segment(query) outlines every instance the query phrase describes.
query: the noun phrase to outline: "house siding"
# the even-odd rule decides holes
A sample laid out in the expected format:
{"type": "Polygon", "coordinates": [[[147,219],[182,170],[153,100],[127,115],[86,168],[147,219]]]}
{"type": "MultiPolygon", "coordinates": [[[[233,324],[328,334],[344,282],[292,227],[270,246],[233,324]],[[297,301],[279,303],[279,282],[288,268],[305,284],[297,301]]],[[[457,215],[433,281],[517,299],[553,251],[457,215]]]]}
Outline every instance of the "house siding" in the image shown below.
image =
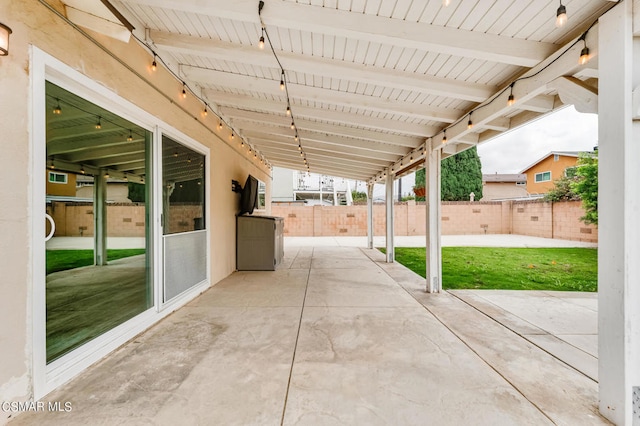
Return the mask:
{"type": "Polygon", "coordinates": [[[578,158],[570,156],[559,155],[558,161],[554,161],[554,155],[552,154],[538,163],[522,172],[527,175],[527,182],[526,189],[529,194],[543,194],[554,188],[554,181],[562,177],[566,168],[577,166],[576,165],[578,158]],[[535,183],[535,174],[551,171],[551,181],[535,183]]]}

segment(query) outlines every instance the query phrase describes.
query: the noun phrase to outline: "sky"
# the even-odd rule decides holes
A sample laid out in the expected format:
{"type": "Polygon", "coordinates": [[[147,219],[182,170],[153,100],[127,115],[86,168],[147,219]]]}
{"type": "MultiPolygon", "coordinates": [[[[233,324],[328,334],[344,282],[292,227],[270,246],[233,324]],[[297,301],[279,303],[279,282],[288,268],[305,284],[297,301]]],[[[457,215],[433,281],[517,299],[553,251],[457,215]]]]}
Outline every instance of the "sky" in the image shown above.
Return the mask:
{"type": "Polygon", "coordinates": [[[598,118],[596,114],[585,114],[577,112],[572,105],[514,130],[478,146],[478,151],[481,161],[483,174],[502,173],[519,173],[525,168],[552,151],[589,151],[598,145],[598,118]]]}
{"type": "MultiPolygon", "coordinates": [[[[552,151],[589,151],[598,145],[598,118],[596,114],[586,114],[577,112],[573,106],[569,106],[525,125],[515,130],[507,132],[487,142],[478,145],[478,151],[481,161],[483,174],[504,173],[518,173],[552,151]]],[[[402,178],[402,194],[411,195],[414,183],[414,174],[402,178]]],[[[384,185],[376,185],[373,195],[384,197],[384,185]]]]}

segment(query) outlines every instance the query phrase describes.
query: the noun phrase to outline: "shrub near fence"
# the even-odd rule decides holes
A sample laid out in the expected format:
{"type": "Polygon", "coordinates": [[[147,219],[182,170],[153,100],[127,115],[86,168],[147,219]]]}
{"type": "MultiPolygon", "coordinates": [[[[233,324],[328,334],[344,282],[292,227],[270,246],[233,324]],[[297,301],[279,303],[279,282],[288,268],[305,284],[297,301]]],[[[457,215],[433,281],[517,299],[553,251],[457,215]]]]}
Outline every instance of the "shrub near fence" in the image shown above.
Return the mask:
{"type": "MultiPolygon", "coordinates": [[[[528,201],[524,202],[504,201],[502,202],[443,202],[441,211],[443,235],[467,234],[515,234],[593,242],[597,242],[597,228],[591,225],[586,225],[578,219],[585,214],[579,202],[556,202],[528,201]]],[[[367,205],[341,206],[307,206],[279,204],[273,203],[271,212],[275,216],[285,217],[285,236],[365,236],[367,232],[367,205]]],[[[426,204],[410,201],[394,204],[394,233],[399,236],[416,235],[426,235],[426,204]]],[[[384,204],[375,204],[374,209],[374,235],[384,236],[386,223],[384,204]]]]}

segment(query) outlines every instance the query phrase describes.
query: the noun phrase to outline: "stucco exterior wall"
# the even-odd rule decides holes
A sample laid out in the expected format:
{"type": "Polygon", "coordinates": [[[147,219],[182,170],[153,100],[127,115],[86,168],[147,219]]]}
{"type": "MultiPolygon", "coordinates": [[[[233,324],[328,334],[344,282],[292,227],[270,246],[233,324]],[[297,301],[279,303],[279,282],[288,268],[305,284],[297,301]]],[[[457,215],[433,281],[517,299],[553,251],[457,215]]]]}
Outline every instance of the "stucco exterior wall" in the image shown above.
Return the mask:
{"type": "Polygon", "coordinates": [[[522,185],[517,185],[513,182],[485,182],[483,185],[483,196],[482,201],[490,201],[498,199],[515,198],[528,196],[526,186],[522,185]]]}
{"type": "MultiPolygon", "coordinates": [[[[30,54],[32,45],[45,52],[202,144],[211,150],[211,181],[207,186],[210,200],[209,225],[212,251],[210,275],[212,284],[229,275],[235,268],[235,215],[239,200],[237,195],[231,191],[231,179],[243,182],[249,173],[267,184],[267,214],[270,210],[271,180],[268,169],[247,155],[247,151],[240,148],[238,140],[231,142],[229,129],[216,130],[217,120],[210,113],[207,119],[200,116],[202,104],[193,97],[181,98],[182,85],[160,67],[155,73],[150,70],[151,55],[133,40],[127,44],[88,32],[114,55],[109,55],[80,32],[37,1],[1,1],[0,8],[1,21],[12,28],[9,56],[0,58],[0,113],[3,118],[2,140],[3,154],[0,158],[0,178],[9,184],[0,186],[0,270],[3,276],[0,282],[0,317],[0,400],[25,400],[32,395],[32,361],[31,330],[33,317],[31,291],[33,285],[32,274],[31,215],[38,209],[44,210],[45,204],[31,206],[32,180],[31,116],[31,69],[30,54]]],[[[44,141],[35,141],[35,149],[44,149],[44,141]]],[[[8,413],[0,413],[0,423],[4,422],[8,413]]],[[[61,11],[61,4],[50,1],[61,11]]]]}

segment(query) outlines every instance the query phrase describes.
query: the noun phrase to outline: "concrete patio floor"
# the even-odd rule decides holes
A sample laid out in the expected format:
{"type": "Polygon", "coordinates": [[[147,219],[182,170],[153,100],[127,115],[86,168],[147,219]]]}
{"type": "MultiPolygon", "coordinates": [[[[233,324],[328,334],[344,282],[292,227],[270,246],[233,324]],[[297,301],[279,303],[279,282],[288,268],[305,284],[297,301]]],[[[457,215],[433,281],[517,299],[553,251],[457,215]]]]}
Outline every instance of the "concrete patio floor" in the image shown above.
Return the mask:
{"type": "Polygon", "coordinates": [[[543,292],[457,291],[434,295],[424,293],[424,280],[397,263],[387,265],[381,252],[353,247],[288,245],[283,266],[274,272],[236,272],[57,391],[45,397],[45,401],[71,401],[74,410],[67,413],[31,413],[19,415],[11,425],[147,425],[151,424],[182,425],[336,425],[446,425],[609,424],[597,413],[597,303],[596,294],[543,292]]]}

